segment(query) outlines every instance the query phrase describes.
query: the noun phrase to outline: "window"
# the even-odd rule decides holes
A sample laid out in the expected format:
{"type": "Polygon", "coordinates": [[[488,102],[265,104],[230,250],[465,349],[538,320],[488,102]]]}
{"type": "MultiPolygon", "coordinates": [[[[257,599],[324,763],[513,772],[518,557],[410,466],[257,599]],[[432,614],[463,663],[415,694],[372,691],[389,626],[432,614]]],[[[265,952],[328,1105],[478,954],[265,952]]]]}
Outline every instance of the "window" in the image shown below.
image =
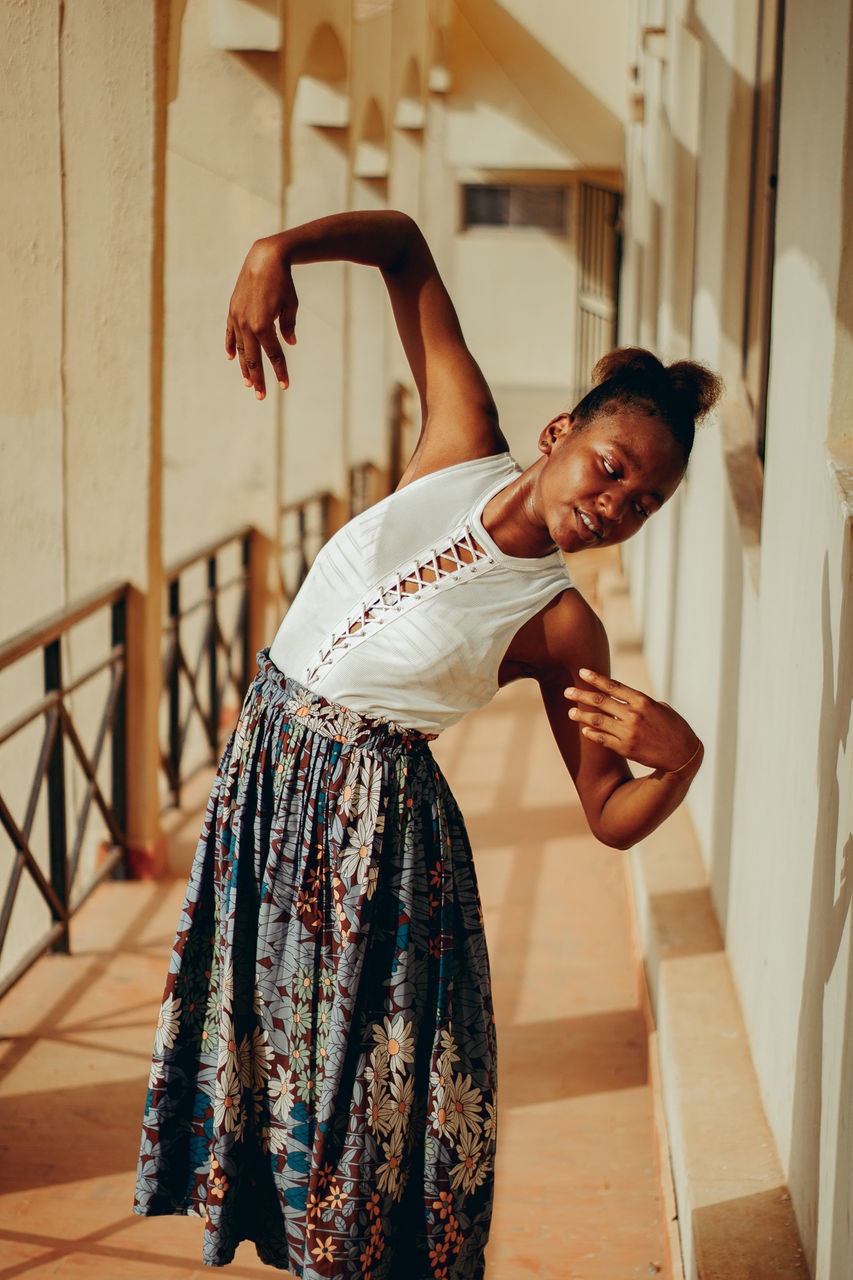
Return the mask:
{"type": "Polygon", "coordinates": [[[493,227],[532,228],[562,235],[566,233],[568,213],[568,189],[560,186],[531,186],[515,184],[467,185],[463,187],[463,224],[466,229],[485,226],[493,227]]]}
{"type": "Polygon", "coordinates": [[[773,262],[774,258],[780,93],[784,0],[759,0],[756,69],[753,116],[750,194],[750,221],[748,231],[746,293],[743,340],[743,383],[754,421],[756,450],[763,463],[766,434],[766,408],[769,365],[773,262]]]}

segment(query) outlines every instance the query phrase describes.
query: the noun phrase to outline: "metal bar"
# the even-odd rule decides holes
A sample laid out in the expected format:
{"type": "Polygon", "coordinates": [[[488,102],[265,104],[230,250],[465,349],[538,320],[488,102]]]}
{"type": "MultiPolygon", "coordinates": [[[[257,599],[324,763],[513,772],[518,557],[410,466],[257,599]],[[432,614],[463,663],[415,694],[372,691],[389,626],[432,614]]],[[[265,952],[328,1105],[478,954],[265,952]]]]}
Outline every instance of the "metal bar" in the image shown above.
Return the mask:
{"type": "Polygon", "coordinates": [[[245,525],[225,537],[205,545],[183,559],[167,567],[165,571],[165,578],[169,585],[187,569],[202,560],[208,559],[230,544],[251,534],[251,526],[245,525]]]}
{"type": "Polygon", "coordinates": [[[60,727],[59,702],[45,720],[44,733],[40,752],[30,790],[30,794],[22,828],[23,838],[28,844],[35,817],[39,796],[50,761],[57,733],[60,727]]]}
{"type": "MultiPolygon", "coordinates": [[[[55,949],[64,953],[69,952],[69,935],[67,922],[68,888],[66,853],[67,846],[65,780],[62,724],[60,725],[51,750],[47,773],[49,828],[50,880],[65,914],[64,929],[55,945],[55,949]]],[[[56,638],[44,648],[44,676],[46,692],[62,692],[61,656],[61,638],[56,638]]]]}
{"type": "Polygon", "coordinates": [[[174,806],[180,806],[180,690],[179,667],[181,654],[179,634],[180,612],[180,579],[176,577],[169,583],[168,594],[168,608],[170,625],[172,629],[174,649],[168,683],[169,699],[169,756],[172,767],[173,786],[172,790],[174,806]]]}
{"type": "MultiPolygon", "coordinates": [[[[243,592],[239,608],[235,636],[242,636],[242,682],[244,691],[248,686],[251,676],[250,667],[251,660],[249,626],[252,584],[251,579],[251,566],[252,534],[247,534],[242,540],[241,559],[243,586],[243,592]]],[[[231,655],[229,647],[229,672],[231,668],[231,655]]]]}
{"type": "Polygon", "coordinates": [[[18,719],[9,723],[0,734],[0,746],[16,733],[41,715],[48,713],[55,708],[60,700],[59,695],[55,693],[51,693],[42,698],[36,705],[27,712],[22,714],[18,719]]]}
{"type": "Polygon", "coordinates": [[[69,739],[89,784],[80,809],[73,847],[68,858],[68,884],[73,887],[92,798],[94,797],[116,843],[123,844],[123,839],[110,807],[104,798],[97,781],[97,771],[107,734],[111,726],[115,711],[118,682],[114,675],[108,695],[91,760],[87,755],[69,713],[65,707],[60,708],[64,730],[69,739]]]}
{"type": "Polygon", "coordinates": [[[203,725],[207,729],[207,714],[198,694],[198,682],[200,674],[200,665],[207,642],[207,630],[211,624],[208,619],[199,659],[195,672],[191,671],[187,662],[181,645],[177,645],[177,667],[178,677],[182,670],[188,682],[190,697],[190,703],[183,724],[179,726],[178,751],[176,765],[178,771],[195,709],[203,725]]]}
{"type": "Polygon", "coordinates": [[[112,808],[118,829],[125,834],[127,829],[127,757],[126,753],[127,717],[127,691],[126,670],[127,618],[126,597],[112,605],[111,624],[111,638],[114,649],[120,648],[124,659],[118,671],[115,707],[111,730],[111,792],[112,808]]]}
{"type": "Polygon", "coordinates": [[[210,556],[207,565],[207,578],[210,612],[208,626],[207,645],[208,667],[208,693],[210,713],[208,728],[208,738],[212,753],[216,753],[218,734],[219,708],[219,697],[217,671],[218,657],[217,634],[218,630],[217,563],[215,556],[210,556]]]}
{"type": "MultiPolygon", "coordinates": [[[[0,983],[0,1001],[40,956],[53,947],[68,927],[64,922],[57,922],[43,938],[30,949],[14,968],[0,983]]],[[[122,857],[123,849],[118,848],[110,852],[79,896],[75,896],[72,910],[76,912],[105,878],[111,874],[122,857]]]]}
{"type": "Polygon", "coordinates": [[[76,604],[53,614],[43,623],[23,631],[0,646],[0,670],[37,649],[46,647],[74,625],[98,610],[112,604],[127,592],[130,583],[120,582],[112,585],[104,591],[86,596],[76,604]]]}
{"type": "Polygon", "coordinates": [[[23,855],[27,863],[27,868],[52,911],[56,916],[61,916],[64,910],[63,905],[39,866],[29,848],[28,840],[18,826],[1,795],[0,798],[0,822],[10,837],[17,852],[23,855]]]}
{"type": "Polygon", "coordinates": [[[12,871],[9,877],[0,915],[0,955],[1,955],[7,936],[9,924],[21,877],[26,861],[25,855],[19,851],[15,859],[12,871]]]}

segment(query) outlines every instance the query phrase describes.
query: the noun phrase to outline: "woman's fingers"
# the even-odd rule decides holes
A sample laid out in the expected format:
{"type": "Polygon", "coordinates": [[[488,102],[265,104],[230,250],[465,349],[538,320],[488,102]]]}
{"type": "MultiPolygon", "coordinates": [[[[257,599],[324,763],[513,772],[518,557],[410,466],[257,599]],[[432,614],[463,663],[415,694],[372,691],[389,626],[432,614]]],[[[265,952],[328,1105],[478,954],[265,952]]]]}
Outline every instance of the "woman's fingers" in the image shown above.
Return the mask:
{"type": "Polygon", "coordinates": [[[270,362],[281,389],[286,389],[289,384],[286,361],[273,324],[271,324],[259,334],[260,343],[270,362]]]}
{"type": "Polygon", "coordinates": [[[298,302],[289,264],[283,262],[271,239],[256,241],[249,251],[238,276],[230,301],[226,334],[226,355],[231,359],[238,355],[245,385],[253,388],[258,400],[265,398],[266,391],[263,355],[268,358],[280,386],[285,389],[289,383],[287,364],[275,326],[278,320],[285,343],[293,345],[296,340],[294,331],[298,302]]]}
{"type": "Polygon", "coordinates": [[[584,681],[598,690],[608,693],[612,696],[629,705],[634,705],[639,700],[643,700],[646,696],[639,691],[624,684],[610,676],[603,675],[587,668],[581,668],[578,673],[584,681]]]}
{"type": "MultiPolygon", "coordinates": [[[[572,686],[564,689],[564,696],[569,700],[595,709],[613,717],[618,718],[628,710],[626,703],[600,691],[581,689],[572,686]]],[[[578,709],[572,707],[572,712],[578,709]]]]}

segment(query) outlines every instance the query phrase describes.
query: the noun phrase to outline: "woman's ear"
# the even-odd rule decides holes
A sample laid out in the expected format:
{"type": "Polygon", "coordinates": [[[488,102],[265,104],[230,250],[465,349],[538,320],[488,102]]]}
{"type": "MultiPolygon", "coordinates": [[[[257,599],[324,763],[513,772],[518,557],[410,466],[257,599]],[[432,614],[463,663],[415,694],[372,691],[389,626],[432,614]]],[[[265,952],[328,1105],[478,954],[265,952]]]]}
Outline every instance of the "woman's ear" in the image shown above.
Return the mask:
{"type": "Polygon", "coordinates": [[[538,448],[544,455],[549,455],[554,444],[558,439],[569,432],[572,428],[572,417],[570,413],[563,413],[551,420],[539,435],[538,448]]]}

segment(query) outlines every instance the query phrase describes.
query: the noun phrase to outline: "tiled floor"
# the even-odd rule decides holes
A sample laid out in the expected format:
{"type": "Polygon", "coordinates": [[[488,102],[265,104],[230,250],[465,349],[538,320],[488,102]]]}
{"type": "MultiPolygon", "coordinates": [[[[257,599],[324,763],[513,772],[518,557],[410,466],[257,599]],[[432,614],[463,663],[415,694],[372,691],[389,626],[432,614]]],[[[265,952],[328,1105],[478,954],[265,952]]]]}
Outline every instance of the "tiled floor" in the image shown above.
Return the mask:
{"type": "MultiPolygon", "coordinates": [[[[500,1125],[496,1209],[486,1280],[622,1280],[668,1274],[665,1194],[660,1187],[648,1053],[648,1031],[642,1008],[625,879],[625,855],[601,847],[591,838],[538,706],[536,689],[526,684],[504,691],[490,707],[441,737],[435,751],[466,813],[477,860],[492,962],[499,1037],[500,1125]]],[[[184,1280],[213,1274],[200,1266],[200,1222],[194,1219],[138,1219],[129,1214],[140,1118],[154,1024],[182,891],[180,878],[164,883],[109,883],[96,893],[75,922],[72,956],[42,959],[0,1005],[3,1033],[0,1096],[0,1280],[79,1276],[89,1280],[184,1280]]],[[[197,811],[173,824],[172,858],[182,862],[200,824],[197,811]]],[[[244,1243],[227,1275],[237,1277],[271,1276],[244,1243]]]]}

